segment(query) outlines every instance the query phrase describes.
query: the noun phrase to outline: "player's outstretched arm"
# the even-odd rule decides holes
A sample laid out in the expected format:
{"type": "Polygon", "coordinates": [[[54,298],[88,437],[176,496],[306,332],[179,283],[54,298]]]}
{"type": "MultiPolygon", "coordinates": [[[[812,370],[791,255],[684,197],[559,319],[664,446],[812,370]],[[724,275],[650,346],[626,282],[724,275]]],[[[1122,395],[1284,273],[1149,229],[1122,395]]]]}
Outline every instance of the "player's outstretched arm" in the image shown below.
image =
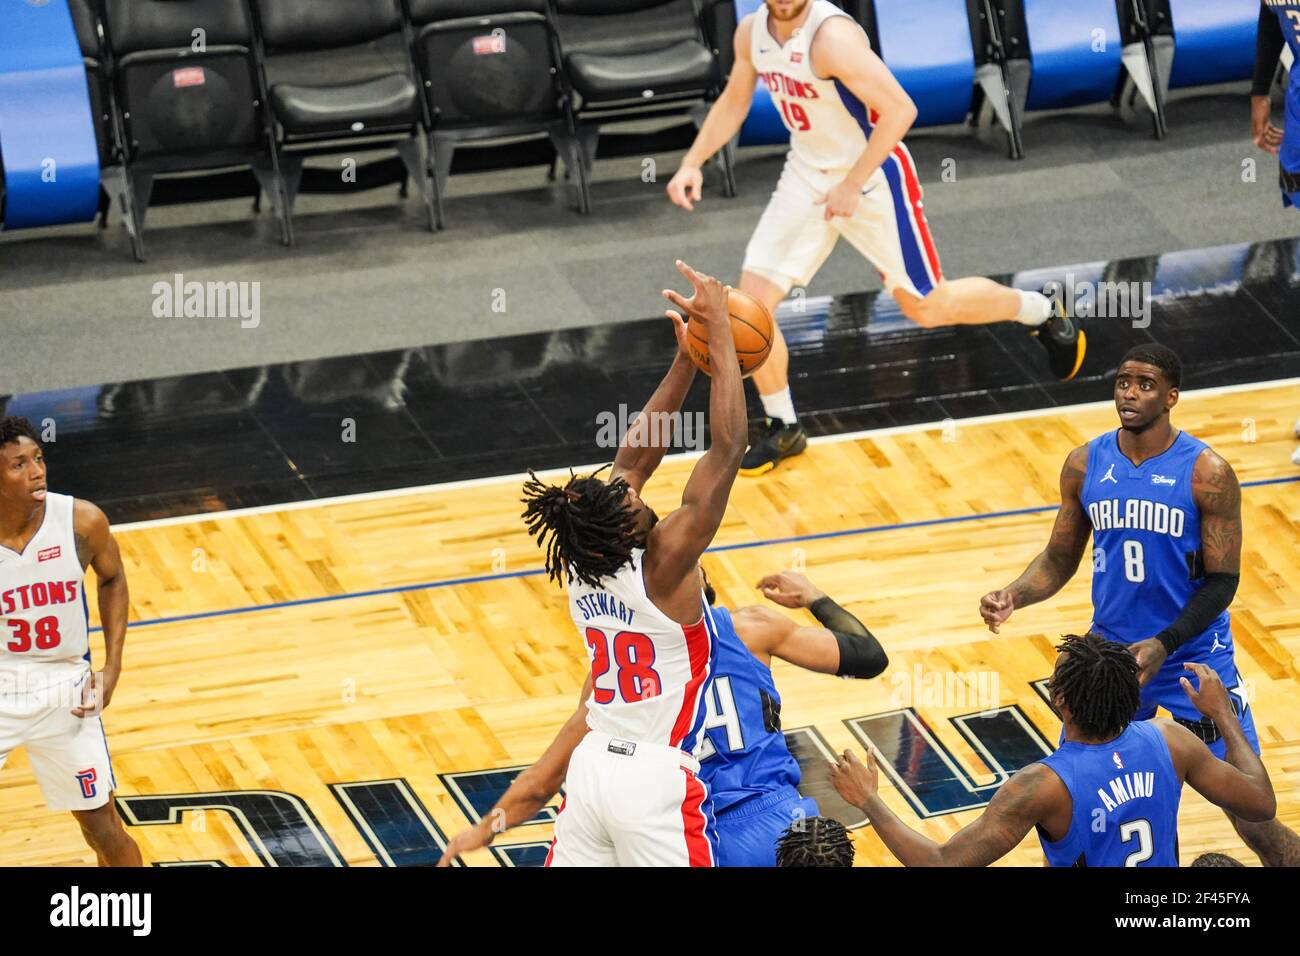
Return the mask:
{"type": "Polygon", "coordinates": [[[738,133],[749,113],[758,76],[750,56],[753,14],[740,19],[733,38],[734,63],[723,92],[711,107],[691,147],[683,158],[678,170],[667,186],[667,192],[672,203],[693,211],[693,204],[702,198],[702,166],[738,133]]]}
{"type": "Polygon", "coordinates": [[[587,700],[591,692],[591,679],[589,675],[581,692],[579,706],[566,722],[549,747],[535,763],[518,775],[502,797],[479,822],[452,837],[437,866],[448,867],[463,854],[490,845],[497,835],[534,817],[559,791],[563,783],[572,754],[587,732],[587,700]]]}
{"type": "Polygon", "coordinates": [[[1033,764],[1018,772],[998,789],[983,815],[953,835],[945,844],[939,844],[904,824],[879,796],[877,760],[874,752],[868,753],[868,762],[865,766],[848,750],[831,768],[831,780],[841,797],[864,812],[878,835],[892,854],[906,866],[988,866],[1014,849],[1036,824],[1045,819],[1054,799],[1058,800],[1064,788],[1057,776],[1040,764],[1033,764]]]}
{"type": "Polygon", "coordinates": [[[1198,458],[1193,469],[1193,499],[1200,513],[1201,529],[1201,557],[1204,573],[1204,583],[1189,600],[1177,618],[1157,635],[1130,645],[1141,666],[1140,680],[1145,683],[1155,675],[1168,656],[1188,641],[1203,633],[1230,606],[1239,585],[1242,541],[1241,494],[1238,480],[1230,464],[1207,448],[1198,458]]]}
{"type": "Polygon", "coordinates": [[[1198,678],[1199,689],[1194,688],[1186,676],[1179,679],[1181,685],[1199,712],[1213,720],[1224,738],[1226,760],[1219,760],[1198,737],[1172,720],[1160,719],[1158,723],[1166,738],[1175,767],[1189,784],[1209,801],[1237,816],[1251,822],[1266,822],[1276,816],[1276,797],[1265,767],[1246,739],[1221,679],[1211,667],[1197,663],[1188,663],[1183,666],[1198,678]]]}
{"type": "Polygon", "coordinates": [[[801,626],[786,616],[765,607],[739,608],[733,615],[738,635],[754,655],[766,665],[773,656],[813,672],[865,679],[877,676],[888,667],[888,658],[881,644],[862,622],[819,589],[805,576],[790,570],[763,577],[758,586],[767,598],[785,607],[809,609],[823,626],[817,627],[801,626]]]}
{"type": "Polygon", "coordinates": [[[650,531],[644,568],[649,595],[660,607],[689,590],[698,596],[698,579],[694,572],[700,556],[711,543],[725,513],[727,503],[747,442],[745,399],[728,310],[729,288],[716,279],[697,272],[679,260],[678,268],[692,283],[695,295],[689,300],[669,289],[663,293],[674,305],[704,322],[707,330],[711,364],[709,420],[712,445],[695,466],[684,490],[681,507],[664,518],[650,531]]]}
{"type": "Polygon", "coordinates": [[[668,372],[641,412],[633,421],[621,441],[610,478],[623,477],[638,493],[662,461],[673,433],[671,414],[678,412],[695,378],[696,368],[687,351],[685,322],[679,314],[669,311],[667,316],[673,323],[678,348],[668,372]]]}
{"type": "Polygon", "coordinates": [[[995,634],[1015,609],[1045,600],[1056,594],[1075,574],[1087,545],[1090,528],[1089,520],[1083,509],[1080,496],[1087,468],[1088,449],[1086,445],[1075,449],[1066,459],[1060,477],[1061,505],[1047,546],[1029,565],[1023,574],[1004,589],[988,593],[981,599],[980,613],[990,630],[995,634]]]}
{"type": "Polygon", "coordinates": [[[98,604],[105,644],[105,658],[103,667],[86,685],[81,706],[73,708],[72,713],[79,717],[97,714],[108,706],[120,677],[129,609],[129,592],[125,570],[118,545],[111,532],[109,522],[103,511],[90,502],[78,499],[74,504],[74,534],[78,558],[83,568],[92,567],[96,575],[98,604]]]}
{"type": "Polygon", "coordinates": [[[1258,23],[1256,61],[1252,87],[1251,108],[1252,138],[1256,146],[1275,155],[1279,153],[1284,131],[1271,123],[1272,106],[1270,92],[1285,41],[1279,19],[1267,6],[1261,5],[1260,18],[1258,23]]]}

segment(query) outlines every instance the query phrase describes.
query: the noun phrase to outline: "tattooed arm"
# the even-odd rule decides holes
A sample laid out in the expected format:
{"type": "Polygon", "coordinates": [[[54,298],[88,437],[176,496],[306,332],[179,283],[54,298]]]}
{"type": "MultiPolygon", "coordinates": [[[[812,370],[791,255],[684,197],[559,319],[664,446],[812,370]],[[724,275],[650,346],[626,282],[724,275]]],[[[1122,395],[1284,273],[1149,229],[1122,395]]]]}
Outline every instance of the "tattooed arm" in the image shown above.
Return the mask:
{"type": "Polygon", "coordinates": [[[980,817],[956,833],[945,844],[939,844],[904,824],[879,796],[877,788],[877,766],[874,752],[869,754],[866,766],[846,750],[831,771],[832,782],[842,798],[863,810],[881,840],[892,854],[906,866],[987,866],[1009,853],[1038,823],[1063,836],[1069,825],[1070,804],[1067,791],[1058,776],[1042,764],[1035,763],[1019,771],[1000,787],[980,817]]]}
{"type": "Polygon", "coordinates": [[[1242,543],[1241,494],[1238,480],[1230,465],[1208,447],[1198,458],[1194,466],[1192,478],[1193,499],[1199,511],[1201,527],[1201,560],[1204,573],[1204,583],[1191,598],[1176,620],[1155,636],[1130,645],[1141,667],[1140,679],[1144,684],[1156,673],[1169,655],[1185,642],[1204,632],[1231,603],[1239,583],[1242,543]]]}
{"type": "Polygon", "coordinates": [[[120,676],[129,607],[129,592],[124,568],[117,543],[111,532],[107,517],[98,507],[89,502],[78,499],[74,505],[74,534],[78,559],[83,569],[90,565],[95,572],[98,585],[98,605],[105,641],[105,658],[102,670],[94,675],[83,692],[83,704],[72,711],[78,717],[96,714],[108,706],[120,676]]]}
{"type": "Polygon", "coordinates": [[[980,612],[991,632],[998,633],[999,626],[1009,618],[1014,609],[1043,601],[1057,593],[1076,572],[1086,547],[1090,530],[1089,520],[1083,509],[1080,497],[1087,468],[1088,446],[1084,445],[1072,451],[1065,461],[1060,478],[1061,505],[1047,546],[1029,565],[1023,574],[1004,589],[988,593],[981,599],[980,612]]]}

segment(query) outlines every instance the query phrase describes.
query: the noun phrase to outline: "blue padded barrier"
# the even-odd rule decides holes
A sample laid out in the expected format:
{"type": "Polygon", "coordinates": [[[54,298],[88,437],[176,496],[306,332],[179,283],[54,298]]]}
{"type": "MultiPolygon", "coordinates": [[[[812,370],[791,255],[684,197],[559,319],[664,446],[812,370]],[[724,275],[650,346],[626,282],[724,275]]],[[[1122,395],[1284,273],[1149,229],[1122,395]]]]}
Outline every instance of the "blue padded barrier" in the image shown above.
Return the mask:
{"type": "Polygon", "coordinates": [[[880,48],[878,53],[918,107],[917,127],[962,123],[969,113],[975,82],[975,65],[966,0],[928,0],[924,5],[912,0],[874,0],[880,48]]]}
{"type": "Polygon", "coordinates": [[[1249,79],[1253,75],[1257,26],[1260,8],[1259,0],[1170,0],[1170,13],[1174,32],[1175,48],[1169,88],[1183,88],[1249,79]]]}
{"type": "MultiPolygon", "coordinates": [[[[741,146],[756,145],[771,145],[789,142],[789,134],[765,85],[761,79],[756,85],[751,108],[740,134],[740,142],[741,146]]],[[[764,5],[763,0],[737,0],[736,11],[738,21],[764,5]]]]}
{"type": "Polygon", "coordinates": [[[1025,18],[1032,60],[1032,72],[1026,105],[1029,110],[1066,108],[1106,101],[1111,98],[1120,76],[1122,46],[1115,0],[1024,0],[1025,18]]]}
{"type": "Polygon", "coordinates": [[[13,229],[92,220],[97,212],[99,195],[98,151],[84,63],[66,0],[51,0],[38,6],[21,0],[0,3],[0,108],[0,151],[5,171],[7,193],[4,229],[13,229]]]}

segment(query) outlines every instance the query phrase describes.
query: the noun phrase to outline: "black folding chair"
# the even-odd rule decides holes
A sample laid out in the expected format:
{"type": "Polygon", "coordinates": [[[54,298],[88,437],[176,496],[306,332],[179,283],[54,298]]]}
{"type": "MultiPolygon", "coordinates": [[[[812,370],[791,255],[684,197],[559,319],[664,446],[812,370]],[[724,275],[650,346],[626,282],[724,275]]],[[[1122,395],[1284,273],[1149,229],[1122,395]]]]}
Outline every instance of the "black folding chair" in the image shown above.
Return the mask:
{"type": "Polygon", "coordinates": [[[410,36],[397,0],[256,0],[267,86],[279,137],[291,209],[301,182],[303,159],[307,156],[392,146],[400,156],[409,180],[414,180],[424,203],[430,231],[437,228],[433,185],[423,147],[427,123],[411,60],[410,36]]]}
{"type": "MultiPolygon", "coordinates": [[[[589,169],[595,160],[600,126],[617,121],[684,114],[699,124],[724,84],[722,44],[716,35],[718,19],[711,14],[702,16],[696,0],[553,0],[566,73],[578,96],[579,131],[589,169]]],[[[719,152],[726,195],[735,195],[734,143],[719,152]]],[[[705,9],[711,11],[716,0],[706,0],[705,9]]]]}
{"type": "Polygon", "coordinates": [[[245,0],[106,0],[103,27],[112,58],[113,99],[120,114],[122,137],[121,174],[105,177],[105,185],[123,209],[136,260],[144,261],[143,227],[155,178],[161,174],[267,164],[272,171],[268,183],[285,244],[291,243],[287,204],[259,72],[254,59],[253,25],[245,0]]]}
{"type": "Polygon", "coordinates": [[[403,0],[415,32],[413,53],[429,112],[438,225],[444,225],[443,203],[455,149],[462,142],[533,133],[545,133],[577,182],[580,211],[590,212],[588,168],[578,140],[572,93],[562,70],[558,41],[544,0],[403,0]]]}

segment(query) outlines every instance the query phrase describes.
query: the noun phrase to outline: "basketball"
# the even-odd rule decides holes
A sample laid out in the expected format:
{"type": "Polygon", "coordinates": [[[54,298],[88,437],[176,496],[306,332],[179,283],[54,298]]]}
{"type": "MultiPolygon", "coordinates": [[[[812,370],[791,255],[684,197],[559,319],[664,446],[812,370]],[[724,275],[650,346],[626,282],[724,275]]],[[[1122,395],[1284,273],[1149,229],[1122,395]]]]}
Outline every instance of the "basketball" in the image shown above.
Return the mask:
{"type": "MultiPolygon", "coordinates": [[[[764,364],[770,353],[774,335],[774,320],[768,309],[750,294],[732,288],[729,292],[729,310],[732,332],[742,377],[748,377],[764,364]]],[[[711,374],[711,362],[709,353],[707,328],[701,320],[691,315],[688,324],[688,341],[690,356],[695,365],[706,374],[711,374]]]]}

